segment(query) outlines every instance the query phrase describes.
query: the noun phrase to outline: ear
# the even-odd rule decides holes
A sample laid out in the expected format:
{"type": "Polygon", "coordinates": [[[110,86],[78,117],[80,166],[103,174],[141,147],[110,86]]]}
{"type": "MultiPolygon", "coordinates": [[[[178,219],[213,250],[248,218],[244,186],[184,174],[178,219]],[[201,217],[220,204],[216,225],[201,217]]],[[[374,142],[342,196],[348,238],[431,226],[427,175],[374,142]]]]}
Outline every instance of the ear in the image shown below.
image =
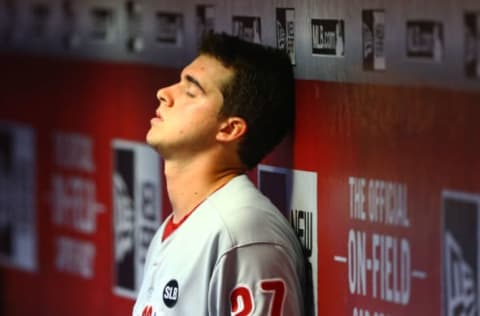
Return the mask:
{"type": "Polygon", "coordinates": [[[246,121],[242,118],[238,117],[227,117],[220,125],[220,127],[216,137],[217,140],[223,142],[229,142],[237,140],[242,137],[246,133],[247,129],[247,125],[246,121]]]}

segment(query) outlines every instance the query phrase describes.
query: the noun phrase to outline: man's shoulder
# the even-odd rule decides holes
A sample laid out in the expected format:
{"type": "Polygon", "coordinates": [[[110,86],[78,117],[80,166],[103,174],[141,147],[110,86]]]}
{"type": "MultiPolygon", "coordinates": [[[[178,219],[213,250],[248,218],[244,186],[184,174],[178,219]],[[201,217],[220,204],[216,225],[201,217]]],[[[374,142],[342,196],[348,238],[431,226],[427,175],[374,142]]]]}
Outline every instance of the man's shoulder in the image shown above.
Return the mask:
{"type": "Polygon", "coordinates": [[[276,208],[270,203],[269,199],[260,192],[246,175],[240,175],[229,181],[226,185],[208,199],[215,205],[220,206],[222,210],[228,211],[232,208],[250,207],[265,208],[276,208]]]}
{"type": "Polygon", "coordinates": [[[243,225],[252,221],[264,220],[267,215],[272,212],[278,212],[275,206],[271,203],[269,199],[260,192],[248,178],[246,175],[242,175],[233,179],[221,190],[209,200],[210,204],[215,211],[222,218],[224,222],[234,226],[243,225]]]}
{"type": "Polygon", "coordinates": [[[241,176],[230,180],[235,182],[229,184],[215,196],[209,199],[210,211],[215,213],[221,224],[222,233],[228,235],[234,245],[239,245],[251,243],[278,243],[282,244],[293,236],[293,232],[288,222],[285,217],[266,196],[261,193],[246,176],[241,176]]]}

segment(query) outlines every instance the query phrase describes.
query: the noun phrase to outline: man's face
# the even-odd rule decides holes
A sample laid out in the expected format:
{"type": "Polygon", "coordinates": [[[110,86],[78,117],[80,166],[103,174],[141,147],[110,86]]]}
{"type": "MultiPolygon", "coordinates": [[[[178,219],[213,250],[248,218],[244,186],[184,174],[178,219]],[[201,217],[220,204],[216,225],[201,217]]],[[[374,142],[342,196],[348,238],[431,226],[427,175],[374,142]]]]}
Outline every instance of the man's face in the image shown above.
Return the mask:
{"type": "Polygon", "coordinates": [[[223,103],[222,86],[233,78],[233,71],[225,67],[213,57],[201,55],[183,69],[179,82],[170,86],[158,90],[157,95],[160,104],[156,111],[156,116],[151,121],[151,127],[146,136],[147,143],[157,149],[164,158],[179,157],[190,157],[195,153],[204,151],[212,146],[215,142],[215,138],[221,121],[218,115],[223,103]]]}

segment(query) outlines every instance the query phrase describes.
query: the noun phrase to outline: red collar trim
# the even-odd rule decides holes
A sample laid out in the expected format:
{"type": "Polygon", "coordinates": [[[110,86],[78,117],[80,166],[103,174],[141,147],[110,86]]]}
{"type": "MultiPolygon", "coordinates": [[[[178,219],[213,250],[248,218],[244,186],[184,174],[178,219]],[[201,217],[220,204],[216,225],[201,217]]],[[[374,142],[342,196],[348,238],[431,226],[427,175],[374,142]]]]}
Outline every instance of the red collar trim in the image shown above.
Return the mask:
{"type": "MultiPolygon", "coordinates": [[[[167,220],[164,231],[162,237],[162,241],[166,240],[174,231],[180,227],[191,214],[205,201],[208,197],[207,197],[199,203],[176,224],[173,221],[173,216],[172,216],[167,220]]],[[[214,193],[221,189],[222,187],[226,185],[226,183],[219,187],[213,192],[208,196],[210,196],[214,193]]]]}

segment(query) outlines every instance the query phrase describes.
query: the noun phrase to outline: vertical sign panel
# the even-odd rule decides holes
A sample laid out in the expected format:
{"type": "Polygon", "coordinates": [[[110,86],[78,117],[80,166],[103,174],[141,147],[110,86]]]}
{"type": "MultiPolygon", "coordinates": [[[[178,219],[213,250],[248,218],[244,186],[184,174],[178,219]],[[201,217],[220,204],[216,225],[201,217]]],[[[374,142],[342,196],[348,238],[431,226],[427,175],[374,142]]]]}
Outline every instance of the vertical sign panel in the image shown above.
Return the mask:
{"type": "Polygon", "coordinates": [[[206,34],[215,31],[215,5],[196,5],[196,15],[197,45],[199,45],[201,37],[206,34]]]}
{"type": "Polygon", "coordinates": [[[317,173],[276,167],[261,164],[258,167],[258,187],[289,219],[298,237],[302,244],[308,260],[307,265],[309,275],[307,280],[312,282],[309,287],[312,291],[307,299],[312,300],[308,303],[316,313],[317,305],[318,286],[317,282],[318,276],[317,222],[317,173]]]}
{"type": "Polygon", "coordinates": [[[114,168],[113,173],[113,190],[114,220],[113,224],[115,257],[114,259],[115,275],[114,285],[116,293],[134,298],[141,283],[147,250],[150,242],[161,222],[161,199],[160,162],[158,154],[145,144],[116,140],[113,143],[114,168]]]}
{"type": "Polygon", "coordinates": [[[479,303],[478,296],[479,292],[478,283],[479,279],[478,270],[479,266],[478,253],[479,242],[478,237],[480,196],[476,196],[467,194],[447,191],[443,195],[443,208],[442,212],[443,228],[443,278],[444,316],[469,315],[479,315],[478,310],[479,303]]]}
{"type": "Polygon", "coordinates": [[[35,213],[35,168],[36,154],[33,130],[29,127],[20,125],[8,124],[0,124],[0,262],[19,268],[31,271],[37,269],[37,243],[35,213]]]}
{"type": "Polygon", "coordinates": [[[131,0],[126,3],[127,29],[127,39],[126,46],[128,51],[132,53],[136,53],[142,51],[144,48],[145,42],[144,44],[143,27],[143,7],[140,2],[131,0]]]}
{"type": "Polygon", "coordinates": [[[465,50],[464,54],[465,62],[465,73],[468,78],[480,78],[480,12],[468,12],[464,14],[465,42],[465,50]]]}
{"type": "Polygon", "coordinates": [[[384,10],[362,10],[362,28],[363,50],[363,68],[366,70],[385,70],[386,66],[386,60],[384,48],[385,46],[385,14],[384,10]]]}
{"type": "Polygon", "coordinates": [[[2,2],[0,2],[0,45],[5,43],[9,43],[13,40],[15,28],[17,23],[17,17],[18,13],[17,4],[14,0],[5,0],[2,2]]]}
{"type": "Polygon", "coordinates": [[[281,49],[286,51],[290,58],[292,65],[295,65],[295,12],[294,8],[276,8],[276,42],[277,48],[281,49]]]}

